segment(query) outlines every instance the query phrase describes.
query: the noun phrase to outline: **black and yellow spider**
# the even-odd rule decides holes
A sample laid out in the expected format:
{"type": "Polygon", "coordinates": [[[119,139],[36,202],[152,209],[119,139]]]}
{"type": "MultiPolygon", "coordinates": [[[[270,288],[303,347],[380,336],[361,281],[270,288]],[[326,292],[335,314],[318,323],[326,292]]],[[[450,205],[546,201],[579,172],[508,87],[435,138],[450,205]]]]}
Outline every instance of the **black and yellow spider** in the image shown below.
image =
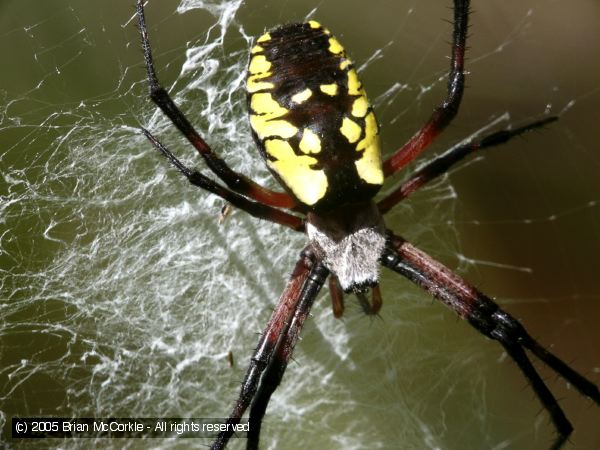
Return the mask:
{"type": "MultiPolygon", "coordinates": [[[[226,187],[185,166],[146,129],[142,132],[192,184],[216,194],[235,206],[258,218],[268,220],[307,234],[308,241],[253,354],[238,398],[227,422],[236,425],[250,406],[248,448],[258,448],[261,422],[272,394],[279,384],[312,303],[328,278],[335,317],[343,314],[343,293],[355,293],[367,313],[376,314],[382,305],[378,284],[378,272],[381,265],[401,274],[439,299],[484,335],[499,342],[520,368],[550,416],[559,435],[551,448],[561,448],[573,429],[556,400],[536,371],[525,351],[528,350],[594,402],[600,405],[600,392],[596,386],[537,343],[517,321],[486,296],[450,270],[387,228],[383,217],[392,207],[470,153],[503,143],[513,137],[557,119],[549,117],[516,129],[499,131],[475,142],[453,148],[427,164],[381,200],[375,202],[374,198],[387,178],[406,166],[452,121],[458,111],[464,88],[464,62],[469,13],[469,0],[454,0],[454,28],[447,96],[420,130],[388,159],[382,162],[376,118],[353,64],[337,39],[316,21],[282,26],[261,35],[251,49],[247,83],[247,97],[253,137],[267,166],[286,192],[275,192],[264,188],[231,169],[208,145],[188,121],[159,83],[155,72],[144,17],[142,0],[137,0],[137,9],[151,98],[200,154],[212,171],[225,183],[226,187]],[[366,295],[369,290],[372,294],[371,302],[366,295]]],[[[213,450],[224,448],[233,432],[222,432],[212,445],[213,450]]]]}

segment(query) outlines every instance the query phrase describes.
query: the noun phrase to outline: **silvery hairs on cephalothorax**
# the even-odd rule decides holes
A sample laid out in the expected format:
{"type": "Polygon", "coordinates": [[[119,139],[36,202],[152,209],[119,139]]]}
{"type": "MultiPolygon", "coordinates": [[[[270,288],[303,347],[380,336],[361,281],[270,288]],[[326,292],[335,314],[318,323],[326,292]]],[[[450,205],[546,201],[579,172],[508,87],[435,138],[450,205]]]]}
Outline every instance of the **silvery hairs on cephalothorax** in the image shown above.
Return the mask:
{"type": "Polygon", "coordinates": [[[317,245],[322,252],[325,265],[337,276],[343,291],[361,291],[377,283],[380,265],[379,260],[385,246],[385,236],[375,227],[362,228],[344,237],[340,240],[335,240],[308,222],[307,232],[311,242],[317,245]]]}

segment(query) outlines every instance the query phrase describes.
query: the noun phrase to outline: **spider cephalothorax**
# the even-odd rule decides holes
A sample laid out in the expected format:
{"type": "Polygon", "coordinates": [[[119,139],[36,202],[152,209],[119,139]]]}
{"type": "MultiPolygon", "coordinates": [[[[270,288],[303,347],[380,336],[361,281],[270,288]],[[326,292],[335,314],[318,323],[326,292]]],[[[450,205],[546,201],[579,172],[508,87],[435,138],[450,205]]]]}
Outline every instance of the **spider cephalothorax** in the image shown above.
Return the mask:
{"type": "Polygon", "coordinates": [[[380,265],[379,261],[384,249],[386,239],[383,219],[373,202],[344,205],[326,214],[309,213],[307,217],[307,234],[317,254],[324,262],[326,266],[339,281],[342,289],[346,292],[358,292],[377,285],[380,265]]]}
{"type": "Polygon", "coordinates": [[[137,6],[151,97],[199,153],[212,171],[227,187],[184,165],[146,129],[142,132],[192,184],[215,194],[255,217],[277,223],[308,235],[309,244],[303,251],[252,356],[239,396],[227,421],[227,426],[213,442],[212,449],[223,449],[233,433],[233,428],[250,406],[247,449],[258,449],[261,425],[270,397],[280,383],[305,320],[318,293],[328,278],[335,317],[343,314],[343,291],[355,292],[366,313],[376,313],[382,304],[378,284],[378,267],[382,265],[412,281],[449,307],[482,334],[498,341],[520,368],[549,414],[558,433],[553,449],[561,447],[573,429],[560,406],[532,364],[526,350],[538,358],[582,393],[600,405],[600,393],[597,387],[535,341],[519,323],[490,299],[449,269],[385,227],[383,217],[391,208],[470,153],[501,144],[516,136],[556,120],[550,117],[513,129],[498,131],[478,141],[455,147],[428,163],[377,202],[373,200],[386,179],[406,166],[452,121],[458,111],[464,89],[464,61],[469,13],[469,0],[454,0],[454,31],[447,96],[417,133],[382,163],[376,119],[353,65],[338,40],[317,22],[287,25],[272,30],[259,37],[250,53],[247,86],[251,128],[261,154],[270,170],[286,192],[270,191],[230,168],[210,147],[193,127],[159,83],[155,71],[144,18],[142,0],[137,0],[137,6]],[[372,287],[373,301],[369,306],[363,291],[372,287]]]}

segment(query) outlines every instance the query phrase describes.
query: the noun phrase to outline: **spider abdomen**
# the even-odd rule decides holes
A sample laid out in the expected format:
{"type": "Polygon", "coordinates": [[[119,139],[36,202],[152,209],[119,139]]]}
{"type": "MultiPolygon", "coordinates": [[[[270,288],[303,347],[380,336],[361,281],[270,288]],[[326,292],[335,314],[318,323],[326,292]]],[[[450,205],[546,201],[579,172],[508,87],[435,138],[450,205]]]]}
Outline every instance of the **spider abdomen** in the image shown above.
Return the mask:
{"type": "Polygon", "coordinates": [[[383,184],[378,126],[375,116],[353,66],[339,42],[328,31],[314,20],[307,23],[286,25],[270,31],[261,36],[252,49],[248,72],[247,88],[251,127],[254,138],[269,168],[287,190],[301,203],[316,211],[325,211],[344,204],[370,200],[383,184]]]}

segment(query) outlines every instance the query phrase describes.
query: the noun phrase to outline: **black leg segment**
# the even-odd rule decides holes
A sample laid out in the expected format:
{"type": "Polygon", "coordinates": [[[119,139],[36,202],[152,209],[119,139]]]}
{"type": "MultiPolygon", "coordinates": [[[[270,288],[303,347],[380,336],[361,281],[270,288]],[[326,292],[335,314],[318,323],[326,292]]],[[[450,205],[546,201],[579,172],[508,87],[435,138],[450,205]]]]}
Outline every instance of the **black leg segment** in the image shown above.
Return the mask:
{"type": "Polygon", "coordinates": [[[430,293],[451,308],[481,333],[489,338],[499,341],[519,367],[550,416],[559,435],[552,448],[557,449],[561,447],[572,431],[572,427],[558,403],[533,366],[524,351],[528,348],[531,352],[584,395],[600,406],[600,392],[594,384],[572,369],[564,362],[538,344],[517,320],[504,311],[488,297],[479,291],[449,269],[403,239],[390,233],[387,246],[381,259],[384,266],[404,276],[430,293]]]}

